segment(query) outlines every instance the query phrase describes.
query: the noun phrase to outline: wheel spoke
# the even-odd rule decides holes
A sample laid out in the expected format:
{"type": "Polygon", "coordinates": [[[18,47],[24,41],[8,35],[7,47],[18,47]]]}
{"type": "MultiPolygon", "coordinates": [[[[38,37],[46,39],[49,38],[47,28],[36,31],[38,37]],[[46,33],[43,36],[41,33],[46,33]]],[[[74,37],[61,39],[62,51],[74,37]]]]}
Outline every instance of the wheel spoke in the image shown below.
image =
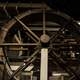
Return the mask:
{"type": "Polygon", "coordinates": [[[27,35],[35,42],[37,43],[38,41],[34,38],[27,32],[25,32],[26,34],[27,35]]]}
{"type": "MultiPolygon", "coordinates": [[[[23,43],[21,38],[21,34],[19,30],[18,29],[18,34],[20,42],[20,44],[23,43]]],[[[19,51],[19,55],[20,57],[23,53],[23,51],[19,51]]],[[[20,48],[23,49],[23,47],[20,48]]]]}
{"type": "Polygon", "coordinates": [[[16,38],[17,43],[21,44],[21,42],[17,35],[14,35],[15,40],[16,38]]]}
{"type": "Polygon", "coordinates": [[[65,71],[66,71],[71,75],[75,75],[78,80],[80,80],[80,77],[79,76],[74,69],[73,69],[68,65],[66,63],[63,59],[63,57],[62,59],[59,55],[58,56],[56,52],[52,50],[52,52],[51,56],[53,60],[54,56],[56,60],[55,61],[59,64],[61,68],[65,69],[65,71]]]}
{"type": "Polygon", "coordinates": [[[45,27],[46,29],[45,20],[45,9],[43,9],[43,34],[47,34],[46,33],[45,29],[46,31],[45,27]]]}
{"type": "Polygon", "coordinates": [[[50,40],[52,41],[50,42],[53,42],[61,35],[64,30],[65,32],[65,30],[72,21],[70,20],[69,22],[64,25],[64,26],[60,28],[58,32],[57,32],[52,36],[50,40]]]}
{"type": "Polygon", "coordinates": [[[40,40],[38,36],[33,32],[21,21],[16,17],[14,18],[26,29],[39,41],[40,40]]]}
{"type": "Polygon", "coordinates": [[[66,30],[64,28],[60,28],[58,32],[57,32],[52,36],[50,40],[52,41],[50,42],[54,42],[62,33],[62,31],[66,30]]]}
{"type": "Polygon", "coordinates": [[[40,49],[36,50],[26,61],[25,59],[25,63],[24,63],[13,73],[11,74],[13,75],[11,75],[9,80],[13,80],[11,79],[13,78],[21,71],[23,71],[27,66],[28,68],[28,64],[29,66],[36,58],[37,53],[38,55],[39,50],[40,49]]]}
{"type": "MultiPolygon", "coordinates": [[[[68,79],[70,80],[76,80],[76,76],[74,74],[73,76],[68,79]]],[[[75,72],[80,76],[80,69],[75,72]]]]}

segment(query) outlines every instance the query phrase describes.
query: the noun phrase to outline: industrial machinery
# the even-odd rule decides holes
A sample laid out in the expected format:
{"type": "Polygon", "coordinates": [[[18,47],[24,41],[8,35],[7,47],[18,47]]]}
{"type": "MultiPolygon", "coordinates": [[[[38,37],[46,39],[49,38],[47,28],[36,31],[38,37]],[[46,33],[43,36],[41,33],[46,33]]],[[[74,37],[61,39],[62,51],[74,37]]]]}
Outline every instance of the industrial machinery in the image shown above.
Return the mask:
{"type": "MultiPolygon", "coordinates": [[[[80,28],[78,22],[76,21],[71,17],[66,14],[59,11],[53,10],[48,7],[45,7],[43,4],[42,7],[40,7],[32,9],[33,8],[24,9],[24,11],[19,12],[18,11],[16,16],[11,17],[7,11],[6,9],[7,14],[10,19],[1,27],[0,34],[0,53],[2,56],[2,58],[1,59],[4,65],[4,67],[3,69],[8,73],[8,76],[4,75],[5,76],[8,78],[2,80],[24,80],[26,79],[21,79],[21,75],[27,75],[27,79],[25,80],[80,80],[80,72],[79,74],[80,68],[80,40],[79,36],[80,32],[80,28]],[[57,77],[53,77],[53,76],[57,75],[57,77]],[[33,79],[33,76],[35,76],[35,79],[33,79]],[[28,68],[31,67],[30,69],[28,68]],[[14,65],[16,66],[13,66],[14,65]]],[[[31,6],[33,6],[32,4],[31,6]]]]}

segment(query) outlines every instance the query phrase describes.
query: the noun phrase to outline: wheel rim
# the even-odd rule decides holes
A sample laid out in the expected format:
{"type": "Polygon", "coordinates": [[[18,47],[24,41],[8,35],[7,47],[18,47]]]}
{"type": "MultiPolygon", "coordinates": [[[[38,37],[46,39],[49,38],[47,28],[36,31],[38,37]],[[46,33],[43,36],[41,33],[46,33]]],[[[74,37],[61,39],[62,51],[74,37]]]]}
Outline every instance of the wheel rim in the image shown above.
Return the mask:
{"type": "MultiPolygon", "coordinates": [[[[7,24],[2,27],[2,29],[0,33],[1,36],[0,36],[0,42],[1,44],[4,43],[7,37],[6,37],[8,34],[11,28],[12,29],[12,27],[14,27],[14,25],[18,22],[19,24],[21,24],[22,26],[24,26],[24,24],[22,25],[21,22],[23,22],[21,20],[23,20],[23,18],[25,18],[26,16],[29,16],[33,14],[42,14],[43,11],[42,10],[38,10],[38,11],[37,10],[33,10],[33,11],[27,11],[27,12],[23,13],[15,17],[16,17],[11,20],[7,24]],[[21,22],[20,22],[21,21],[21,22]]],[[[74,25],[76,28],[78,25],[75,25],[76,24],[75,21],[69,16],[59,12],[51,12],[51,11],[46,11],[46,14],[51,14],[52,16],[55,17],[56,19],[52,20],[53,22],[57,22],[58,23],[59,22],[60,26],[62,26],[68,29],[71,30],[71,29],[69,29],[69,27],[65,27],[65,25],[67,25],[67,23],[69,23],[70,22],[72,25],[74,25]],[[59,22],[59,20],[62,20],[59,22]],[[63,20],[66,20],[63,22],[63,20]],[[66,23],[67,20],[67,23],[66,23]],[[59,17],[59,18],[58,18],[59,17]],[[57,19],[57,20],[56,19],[57,19]]],[[[13,72],[12,72],[11,68],[9,67],[8,63],[6,63],[6,66],[10,76],[11,76],[13,72]]],[[[41,33],[39,37],[37,37],[35,36],[35,32],[34,35],[31,36],[36,37],[37,39],[34,40],[34,41],[37,41],[36,43],[39,43],[39,46],[41,43],[40,43],[40,38],[39,38],[41,36],[41,33]],[[39,39],[37,40],[37,39],[39,39]]],[[[19,38],[20,35],[17,33],[18,38],[21,39],[19,38]]],[[[7,59],[6,58],[4,58],[4,61],[6,60],[7,61],[7,59]]],[[[18,78],[14,77],[16,80],[18,80],[18,78]]],[[[31,32],[31,34],[34,34],[31,32]]],[[[5,52],[3,52],[3,55],[5,52]]],[[[15,33],[13,34],[14,35],[15,33]]],[[[22,38],[25,39],[25,38],[22,38]]],[[[32,42],[29,42],[32,43],[32,42]]],[[[15,28],[14,28],[15,29],[15,28]]],[[[74,29],[73,29],[74,30],[74,29]]],[[[28,30],[29,31],[29,30],[28,30]]],[[[63,30],[64,31],[64,30],[63,30]]],[[[18,31],[17,31],[18,32],[18,31]]],[[[24,31],[23,32],[24,32],[24,31]]],[[[53,40],[54,41],[54,40],[53,40]]],[[[37,44],[36,44],[37,45],[37,44]]],[[[35,46],[35,45],[34,45],[35,46]]]]}

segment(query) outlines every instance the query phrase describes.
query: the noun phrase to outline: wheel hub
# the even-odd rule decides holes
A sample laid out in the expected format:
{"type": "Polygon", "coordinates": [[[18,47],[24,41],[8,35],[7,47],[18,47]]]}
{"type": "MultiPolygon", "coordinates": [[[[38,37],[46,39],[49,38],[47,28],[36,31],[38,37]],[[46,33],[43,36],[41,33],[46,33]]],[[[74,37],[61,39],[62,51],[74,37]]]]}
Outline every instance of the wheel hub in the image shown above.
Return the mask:
{"type": "Polygon", "coordinates": [[[42,34],[44,35],[41,35],[40,40],[41,42],[46,44],[47,43],[50,41],[50,37],[46,34],[42,34]]]}

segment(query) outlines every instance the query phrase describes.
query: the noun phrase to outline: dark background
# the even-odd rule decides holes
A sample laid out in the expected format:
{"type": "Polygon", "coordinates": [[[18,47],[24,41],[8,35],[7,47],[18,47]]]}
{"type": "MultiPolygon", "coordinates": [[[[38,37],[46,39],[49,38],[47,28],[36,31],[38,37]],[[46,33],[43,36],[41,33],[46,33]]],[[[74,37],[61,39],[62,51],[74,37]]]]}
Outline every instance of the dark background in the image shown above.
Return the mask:
{"type": "Polygon", "coordinates": [[[57,9],[64,12],[73,17],[76,19],[79,19],[80,21],[80,0],[48,0],[46,1],[49,6],[53,8],[57,9]]]}
{"type": "Polygon", "coordinates": [[[76,19],[80,20],[80,0],[0,0],[0,2],[11,2],[15,3],[16,2],[23,3],[27,2],[25,3],[31,3],[29,2],[36,3],[40,3],[44,2],[51,7],[51,8],[60,10],[61,11],[66,13],[76,19]]]}

